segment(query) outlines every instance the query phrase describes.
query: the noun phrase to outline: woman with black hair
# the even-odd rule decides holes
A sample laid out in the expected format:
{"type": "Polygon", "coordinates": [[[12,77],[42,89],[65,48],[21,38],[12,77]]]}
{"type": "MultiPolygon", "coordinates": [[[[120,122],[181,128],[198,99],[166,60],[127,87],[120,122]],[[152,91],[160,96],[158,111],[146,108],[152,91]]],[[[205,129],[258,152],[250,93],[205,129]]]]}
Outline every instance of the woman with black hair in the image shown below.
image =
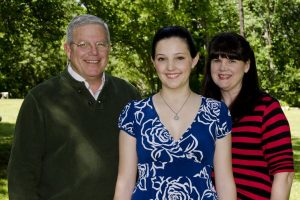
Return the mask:
{"type": "Polygon", "coordinates": [[[254,53],[248,42],[245,38],[235,33],[221,33],[213,37],[209,45],[208,52],[208,57],[203,85],[203,95],[205,96],[224,101],[229,108],[231,113],[233,122],[232,135],[232,160],[234,177],[237,189],[238,199],[246,200],[250,199],[257,200],[288,200],[294,174],[293,155],[290,130],[288,122],[277,100],[265,92],[260,89],[259,84],[254,53]]]}
{"type": "Polygon", "coordinates": [[[162,86],[161,90],[152,96],[143,100],[130,102],[124,109],[119,119],[120,135],[120,149],[119,170],[114,200],[121,200],[173,200],[177,199],[196,200],[236,200],[236,191],[232,173],[231,154],[231,120],[228,109],[223,102],[205,98],[191,91],[189,84],[189,77],[192,70],[197,64],[199,56],[191,35],[185,28],[177,26],[170,26],[158,30],[154,37],[152,47],[152,61],[156,70],[162,86]],[[213,167],[215,172],[216,189],[212,183],[211,174],[213,167]],[[135,177],[138,169],[138,178],[135,177]]]}

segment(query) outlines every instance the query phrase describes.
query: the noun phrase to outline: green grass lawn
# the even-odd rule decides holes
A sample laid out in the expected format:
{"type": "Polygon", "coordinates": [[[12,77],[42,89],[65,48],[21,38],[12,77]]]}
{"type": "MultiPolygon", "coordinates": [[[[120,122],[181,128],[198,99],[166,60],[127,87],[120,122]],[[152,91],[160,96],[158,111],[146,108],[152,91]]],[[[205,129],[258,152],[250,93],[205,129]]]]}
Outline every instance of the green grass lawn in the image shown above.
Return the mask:
{"type": "Polygon", "coordinates": [[[291,110],[286,110],[284,111],[288,119],[291,129],[293,146],[295,163],[295,171],[296,169],[295,177],[292,188],[290,198],[290,200],[299,200],[300,198],[300,109],[289,109],[291,110]]]}
{"type": "MultiPolygon", "coordinates": [[[[12,138],[15,122],[22,100],[18,99],[0,99],[0,116],[2,117],[2,121],[0,123],[0,200],[8,200],[6,175],[7,173],[6,169],[9,156],[12,138]]],[[[296,173],[290,197],[290,200],[300,200],[300,109],[293,108],[289,110],[285,110],[285,113],[289,121],[291,127],[292,137],[294,152],[295,163],[296,173]]]]}
{"type": "Polygon", "coordinates": [[[6,170],[10,152],[12,137],[13,132],[15,124],[15,121],[18,114],[18,111],[22,102],[22,100],[18,99],[0,99],[0,116],[2,117],[2,121],[0,123],[0,199],[3,200],[8,200],[7,186],[7,182],[6,178],[7,174],[7,170],[6,170]]]}

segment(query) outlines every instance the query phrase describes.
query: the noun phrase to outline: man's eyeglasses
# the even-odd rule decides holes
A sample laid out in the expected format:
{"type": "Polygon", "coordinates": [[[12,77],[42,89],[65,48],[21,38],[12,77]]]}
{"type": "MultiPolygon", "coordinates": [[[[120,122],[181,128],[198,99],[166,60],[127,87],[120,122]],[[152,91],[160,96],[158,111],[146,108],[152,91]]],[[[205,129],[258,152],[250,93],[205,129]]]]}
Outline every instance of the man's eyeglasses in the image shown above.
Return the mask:
{"type": "MultiPolygon", "coordinates": [[[[78,43],[72,42],[70,43],[75,45],[83,51],[90,51],[92,48],[92,44],[86,41],[83,41],[78,43]]],[[[107,50],[109,46],[109,43],[107,42],[96,42],[95,45],[97,50],[100,51],[107,50]]]]}

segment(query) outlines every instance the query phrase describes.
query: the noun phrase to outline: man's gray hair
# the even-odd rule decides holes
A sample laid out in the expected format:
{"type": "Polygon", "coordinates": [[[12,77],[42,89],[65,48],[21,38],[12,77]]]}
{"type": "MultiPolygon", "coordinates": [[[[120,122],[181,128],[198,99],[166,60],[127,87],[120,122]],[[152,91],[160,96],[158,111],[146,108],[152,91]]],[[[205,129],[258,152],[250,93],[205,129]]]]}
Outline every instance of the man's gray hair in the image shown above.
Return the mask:
{"type": "Polygon", "coordinates": [[[87,14],[83,14],[85,15],[80,15],[73,18],[69,24],[67,28],[66,36],[67,38],[67,42],[69,45],[72,41],[73,43],[73,30],[80,26],[90,24],[97,24],[101,26],[105,29],[107,37],[107,42],[110,43],[110,35],[108,25],[100,18],[96,16],[87,14]]]}

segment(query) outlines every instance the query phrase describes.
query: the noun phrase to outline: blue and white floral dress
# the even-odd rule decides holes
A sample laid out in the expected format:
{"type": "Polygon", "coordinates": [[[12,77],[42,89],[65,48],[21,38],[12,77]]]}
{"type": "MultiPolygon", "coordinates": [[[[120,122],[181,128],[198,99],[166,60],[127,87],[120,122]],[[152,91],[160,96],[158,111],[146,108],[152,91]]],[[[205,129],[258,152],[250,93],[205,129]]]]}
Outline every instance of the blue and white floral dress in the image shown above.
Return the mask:
{"type": "Polygon", "coordinates": [[[153,96],[139,101],[133,101],[126,105],[121,114],[119,120],[119,128],[135,138],[138,158],[138,179],[132,197],[133,200],[202,200],[206,199],[213,200],[218,199],[215,189],[212,183],[211,177],[216,139],[220,139],[230,133],[232,124],[229,111],[224,103],[209,98],[201,97],[202,101],[196,116],[189,128],[183,134],[179,140],[174,140],[160,120],[153,103],[153,96]]]}

